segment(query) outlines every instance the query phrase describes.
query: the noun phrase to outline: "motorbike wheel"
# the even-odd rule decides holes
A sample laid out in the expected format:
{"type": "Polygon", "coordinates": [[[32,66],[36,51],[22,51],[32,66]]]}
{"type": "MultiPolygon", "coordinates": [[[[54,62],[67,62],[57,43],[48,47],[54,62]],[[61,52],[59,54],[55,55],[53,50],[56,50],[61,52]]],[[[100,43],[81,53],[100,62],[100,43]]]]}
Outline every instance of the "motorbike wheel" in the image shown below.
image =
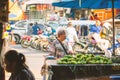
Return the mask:
{"type": "Polygon", "coordinates": [[[50,43],[46,45],[43,45],[44,51],[49,52],[51,51],[51,43],[50,43]]]}
{"type": "Polygon", "coordinates": [[[40,50],[41,50],[41,48],[40,44],[36,44],[35,49],[40,50]]]}
{"type": "Polygon", "coordinates": [[[41,46],[39,40],[35,40],[33,44],[33,45],[36,50],[41,50],[41,46]]]}
{"type": "Polygon", "coordinates": [[[48,45],[44,44],[46,45],[42,45],[42,51],[47,51],[48,45]]]}
{"type": "Polygon", "coordinates": [[[29,41],[25,40],[21,40],[21,46],[24,48],[28,48],[29,46],[29,41]]]}
{"type": "Polygon", "coordinates": [[[21,39],[19,35],[18,34],[14,34],[15,43],[18,44],[20,43],[20,39],[21,39]]]}
{"type": "Polygon", "coordinates": [[[82,49],[82,46],[79,44],[77,44],[75,43],[72,48],[74,49],[72,50],[76,53],[81,51],[80,50],[82,49]]]}
{"type": "Polygon", "coordinates": [[[32,40],[30,43],[31,48],[35,49],[35,44],[32,40]]]}

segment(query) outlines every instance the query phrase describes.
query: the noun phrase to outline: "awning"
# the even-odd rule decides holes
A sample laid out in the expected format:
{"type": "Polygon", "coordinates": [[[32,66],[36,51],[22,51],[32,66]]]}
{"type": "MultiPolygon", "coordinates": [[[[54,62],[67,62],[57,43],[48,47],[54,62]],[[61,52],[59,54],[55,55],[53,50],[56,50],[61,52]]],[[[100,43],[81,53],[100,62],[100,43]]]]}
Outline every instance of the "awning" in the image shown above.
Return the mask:
{"type": "MultiPolygon", "coordinates": [[[[74,8],[78,9],[82,8],[95,9],[101,9],[105,8],[103,9],[108,8],[112,8],[112,0],[74,0],[72,1],[67,1],[55,2],[51,4],[54,6],[59,7],[70,8],[74,8]]],[[[114,8],[120,8],[120,0],[114,0],[114,8]]]]}

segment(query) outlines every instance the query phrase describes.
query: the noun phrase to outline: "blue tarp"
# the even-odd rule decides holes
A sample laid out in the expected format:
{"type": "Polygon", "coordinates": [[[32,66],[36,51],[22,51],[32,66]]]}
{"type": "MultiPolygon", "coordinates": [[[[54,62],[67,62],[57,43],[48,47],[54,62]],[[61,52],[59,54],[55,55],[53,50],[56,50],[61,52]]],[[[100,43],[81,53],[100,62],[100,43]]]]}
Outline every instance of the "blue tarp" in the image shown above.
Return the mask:
{"type": "MultiPolygon", "coordinates": [[[[51,4],[54,6],[68,8],[74,8],[78,9],[82,8],[95,9],[101,9],[105,8],[103,9],[108,8],[112,8],[112,0],[76,0],[72,1],[67,1],[55,2],[51,4]]],[[[114,8],[120,8],[120,0],[114,0],[114,8]]]]}

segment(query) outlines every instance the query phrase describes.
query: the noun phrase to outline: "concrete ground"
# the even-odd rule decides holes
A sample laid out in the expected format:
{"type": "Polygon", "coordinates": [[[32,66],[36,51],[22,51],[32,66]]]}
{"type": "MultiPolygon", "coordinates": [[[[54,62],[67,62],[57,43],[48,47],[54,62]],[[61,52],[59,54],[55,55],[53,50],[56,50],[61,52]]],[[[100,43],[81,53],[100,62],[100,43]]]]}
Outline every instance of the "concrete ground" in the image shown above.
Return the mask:
{"type": "MultiPolygon", "coordinates": [[[[42,77],[40,73],[42,65],[44,64],[44,59],[43,55],[47,55],[46,54],[45,52],[41,52],[41,51],[30,48],[26,48],[25,50],[25,48],[21,48],[21,46],[19,45],[15,45],[17,46],[10,46],[9,50],[10,49],[14,49],[22,53],[24,53],[24,54],[26,58],[26,63],[29,67],[31,71],[32,71],[35,76],[36,80],[42,80],[42,77]]],[[[6,77],[6,80],[8,80],[10,75],[11,74],[7,72],[5,73],[6,77]]]]}

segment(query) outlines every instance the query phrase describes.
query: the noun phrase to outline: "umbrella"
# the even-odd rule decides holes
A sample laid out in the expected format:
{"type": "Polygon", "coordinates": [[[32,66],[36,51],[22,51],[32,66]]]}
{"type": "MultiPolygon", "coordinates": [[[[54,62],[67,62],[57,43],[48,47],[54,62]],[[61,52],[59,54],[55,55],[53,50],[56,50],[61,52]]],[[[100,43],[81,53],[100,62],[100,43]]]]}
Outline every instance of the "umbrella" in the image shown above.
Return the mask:
{"type": "MultiPolygon", "coordinates": [[[[120,0],[76,0],[72,1],[60,2],[52,3],[53,6],[63,7],[68,8],[74,8],[79,9],[83,8],[94,9],[99,9],[112,8],[112,12],[113,26],[113,46],[115,46],[115,34],[114,19],[114,8],[120,8],[120,0]]],[[[115,49],[113,49],[113,53],[115,53],[115,49]]]]}
{"type": "MultiPolygon", "coordinates": [[[[74,8],[79,9],[83,8],[94,9],[99,9],[108,8],[112,8],[112,0],[74,0],[70,1],[67,1],[55,2],[51,4],[54,6],[68,8],[74,8]]],[[[114,7],[116,8],[120,8],[120,0],[114,0],[114,7]]]]}

